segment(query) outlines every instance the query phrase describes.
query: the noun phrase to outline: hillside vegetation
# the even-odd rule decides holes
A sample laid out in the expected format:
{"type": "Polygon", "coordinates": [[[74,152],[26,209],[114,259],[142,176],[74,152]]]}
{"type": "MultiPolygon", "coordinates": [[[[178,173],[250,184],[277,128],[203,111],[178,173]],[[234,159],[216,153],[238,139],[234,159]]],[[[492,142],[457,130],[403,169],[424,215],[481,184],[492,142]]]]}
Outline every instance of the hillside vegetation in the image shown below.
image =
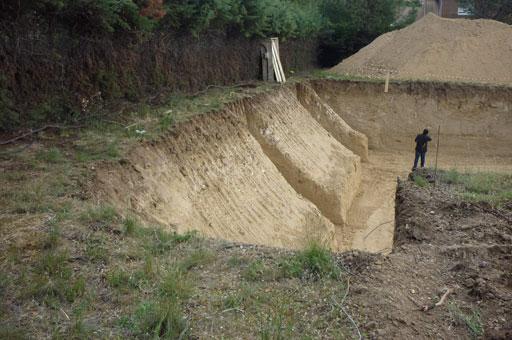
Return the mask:
{"type": "Polygon", "coordinates": [[[162,30],[183,32],[198,35],[208,30],[241,31],[245,37],[264,37],[274,35],[282,37],[309,37],[321,32],[337,34],[344,33],[347,37],[358,33],[379,34],[387,30],[394,21],[397,8],[402,4],[404,0],[379,0],[375,1],[359,0],[355,1],[335,0],[208,0],[204,1],[190,0],[67,0],[21,1],[7,0],[0,5],[2,21],[31,21],[50,28],[63,27],[77,34],[98,35],[109,33],[162,30]]]}
{"type": "MultiPolygon", "coordinates": [[[[260,73],[260,38],[278,36],[281,40],[281,59],[286,73],[304,71],[325,63],[331,64],[354,52],[384,32],[397,27],[396,18],[400,8],[409,3],[404,0],[351,1],[341,0],[177,0],[65,0],[23,1],[7,0],[0,3],[0,70],[0,131],[7,131],[23,127],[39,127],[47,122],[77,124],[76,117],[82,117],[96,102],[98,107],[120,100],[138,102],[163,91],[193,93],[210,85],[228,85],[257,80],[260,73]]],[[[98,115],[100,110],[95,107],[93,114],[98,115]]]]}

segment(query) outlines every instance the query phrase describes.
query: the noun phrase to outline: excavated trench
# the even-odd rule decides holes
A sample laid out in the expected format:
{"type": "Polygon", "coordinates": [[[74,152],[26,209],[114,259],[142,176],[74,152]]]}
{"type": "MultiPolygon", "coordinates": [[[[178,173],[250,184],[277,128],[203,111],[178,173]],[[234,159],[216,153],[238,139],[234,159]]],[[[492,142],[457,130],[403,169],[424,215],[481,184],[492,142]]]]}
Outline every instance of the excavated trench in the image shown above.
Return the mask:
{"type": "Polygon", "coordinates": [[[274,91],[228,105],[224,110],[197,117],[179,125],[158,141],[139,145],[119,164],[106,165],[97,171],[96,190],[101,197],[123,210],[133,211],[149,222],[156,222],[178,232],[196,230],[208,237],[288,248],[300,248],[312,239],[322,240],[334,250],[358,249],[373,252],[390,252],[393,242],[396,178],[407,174],[411,164],[414,136],[426,126],[434,131],[441,125],[439,165],[445,168],[504,171],[512,171],[512,88],[424,83],[391,83],[390,93],[384,93],[382,83],[327,81],[323,80],[280,87],[274,91]]]}

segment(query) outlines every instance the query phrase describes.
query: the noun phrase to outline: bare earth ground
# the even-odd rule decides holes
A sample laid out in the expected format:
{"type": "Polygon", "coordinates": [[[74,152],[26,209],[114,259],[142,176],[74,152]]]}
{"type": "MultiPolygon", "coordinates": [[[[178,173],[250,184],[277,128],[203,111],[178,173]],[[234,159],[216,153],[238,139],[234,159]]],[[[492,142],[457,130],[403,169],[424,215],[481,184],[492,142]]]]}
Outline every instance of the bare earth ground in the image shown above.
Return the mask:
{"type": "Polygon", "coordinates": [[[377,262],[362,280],[362,289],[369,294],[355,298],[373,302],[366,307],[373,311],[376,329],[385,324],[384,330],[374,332],[386,338],[434,337],[449,338],[465,338],[452,323],[457,316],[456,305],[466,313],[480,312],[487,338],[506,338],[510,336],[511,326],[510,314],[512,294],[509,275],[511,267],[511,206],[502,210],[493,209],[486,205],[465,203],[456,198],[446,187],[435,189],[420,189],[410,183],[401,183],[397,195],[397,222],[394,251],[386,260],[377,262]],[[447,306],[437,307],[427,313],[417,311],[415,304],[428,305],[437,302],[445,287],[455,289],[455,294],[447,306]]]}

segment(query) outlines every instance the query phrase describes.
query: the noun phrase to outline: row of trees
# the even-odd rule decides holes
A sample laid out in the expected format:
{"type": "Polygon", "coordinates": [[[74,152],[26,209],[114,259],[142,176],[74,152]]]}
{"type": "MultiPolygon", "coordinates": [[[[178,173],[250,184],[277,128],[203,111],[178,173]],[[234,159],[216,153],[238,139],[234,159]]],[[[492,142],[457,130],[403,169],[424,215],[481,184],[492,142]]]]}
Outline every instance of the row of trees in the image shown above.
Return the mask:
{"type": "Polygon", "coordinates": [[[3,0],[0,4],[0,17],[1,21],[29,22],[52,27],[64,27],[74,33],[92,35],[118,32],[163,30],[179,32],[187,32],[198,35],[208,30],[237,31],[248,37],[263,37],[273,35],[284,37],[310,37],[317,34],[332,32],[337,35],[359,31],[379,33],[388,30],[394,20],[398,7],[404,0],[3,0]]]}

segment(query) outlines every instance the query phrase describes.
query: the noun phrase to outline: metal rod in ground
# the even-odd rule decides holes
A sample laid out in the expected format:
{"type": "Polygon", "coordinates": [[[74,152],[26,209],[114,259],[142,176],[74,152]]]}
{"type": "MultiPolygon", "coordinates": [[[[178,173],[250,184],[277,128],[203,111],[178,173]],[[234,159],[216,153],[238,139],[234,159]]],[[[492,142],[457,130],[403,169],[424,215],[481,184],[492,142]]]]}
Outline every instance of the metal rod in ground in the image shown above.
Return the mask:
{"type": "Polygon", "coordinates": [[[438,158],[440,139],[440,125],[438,126],[437,137],[437,141],[436,154],[435,163],[434,180],[434,186],[436,186],[437,182],[437,174],[438,162],[438,158]]]}

